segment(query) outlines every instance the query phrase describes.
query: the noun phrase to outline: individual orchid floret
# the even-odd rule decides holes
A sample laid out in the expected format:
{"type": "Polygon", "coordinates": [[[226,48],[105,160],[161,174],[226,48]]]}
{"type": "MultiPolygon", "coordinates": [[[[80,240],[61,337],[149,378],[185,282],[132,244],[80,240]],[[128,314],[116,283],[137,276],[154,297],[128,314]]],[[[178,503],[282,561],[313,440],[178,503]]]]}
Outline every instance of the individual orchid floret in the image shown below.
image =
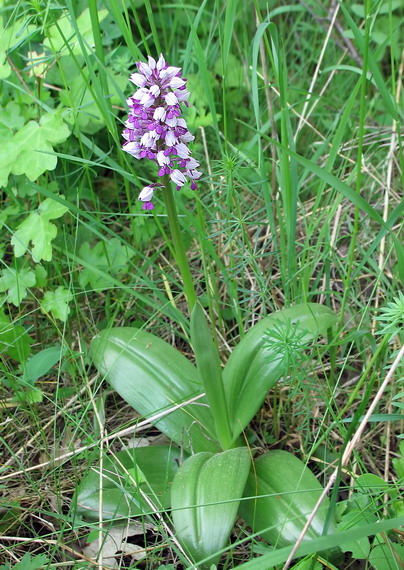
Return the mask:
{"type": "MultiPolygon", "coordinates": [[[[159,166],[158,176],[168,176],[175,183],[178,191],[186,182],[188,178],[191,183],[191,189],[197,190],[196,182],[202,174],[196,169],[201,165],[192,157],[188,144],[194,140],[194,136],[188,130],[186,121],[181,115],[181,102],[188,106],[189,92],[186,87],[186,80],[181,75],[181,68],[168,66],[162,54],[157,61],[149,55],[147,63],[141,62],[137,63],[138,72],[131,74],[130,80],[138,88],[132,96],[128,98],[129,115],[125,125],[123,150],[138,159],[149,159],[159,166]]],[[[143,209],[152,210],[153,206],[152,200],[155,189],[163,184],[154,184],[143,188],[138,198],[143,204],[143,209]]]]}
{"type": "Polygon", "coordinates": [[[153,210],[154,206],[152,202],[153,195],[156,188],[156,187],[160,187],[163,185],[154,184],[156,185],[153,185],[145,186],[140,193],[138,197],[139,201],[143,202],[142,209],[145,210],[153,210]]]}

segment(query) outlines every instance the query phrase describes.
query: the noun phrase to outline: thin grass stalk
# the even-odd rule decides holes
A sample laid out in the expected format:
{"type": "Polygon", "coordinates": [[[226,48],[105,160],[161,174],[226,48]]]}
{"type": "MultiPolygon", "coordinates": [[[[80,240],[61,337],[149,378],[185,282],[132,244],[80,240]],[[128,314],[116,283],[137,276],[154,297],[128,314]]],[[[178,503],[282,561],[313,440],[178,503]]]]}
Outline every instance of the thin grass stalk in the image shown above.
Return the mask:
{"type": "MultiPolygon", "coordinates": [[[[369,43],[370,37],[370,16],[371,4],[370,0],[366,0],[365,5],[365,32],[364,45],[363,68],[361,78],[359,130],[358,135],[356,193],[360,196],[361,185],[362,181],[362,156],[366,109],[367,74],[368,68],[369,43]]],[[[339,329],[343,324],[344,314],[349,292],[350,292],[353,283],[352,278],[352,271],[354,260],[357,241],[359,233],[359,208],[355,204],[354,221],[348,257],[348,264],[343,297],[341,305],[339,329]]]]}

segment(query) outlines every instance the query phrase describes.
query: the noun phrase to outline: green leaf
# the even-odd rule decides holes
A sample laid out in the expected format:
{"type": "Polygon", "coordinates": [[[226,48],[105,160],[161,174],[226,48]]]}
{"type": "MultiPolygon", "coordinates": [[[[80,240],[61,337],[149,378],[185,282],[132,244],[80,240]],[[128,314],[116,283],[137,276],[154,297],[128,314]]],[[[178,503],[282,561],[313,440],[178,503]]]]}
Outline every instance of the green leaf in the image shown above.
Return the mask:
{"type": "Polygon", "coordinates": [[[195,355],[198,370],[204,386],[206,395],[215,423],[217,437],[221,443],[223,449],[228,449],[231,445],[232,441],[225,395],[223,385],[221,366],[218,350],[212,338],[212,334],[202,307],[198,301],[192,311],[190,324],[191,328],[191,340],[195,355]]]}
{"type": "MultiPolygon", "coordinates": [[[[196,368],[179,352],[167,343],[154,335],[135,328],[113,328],[102,332],[93,339],[90,350],[95,366],[122,398],[141,414],[147,418],[168,410],[203,392],[203,388],[196,368]]],[[[189,451],[217,451],[221,448],[215,438],[213,419],[203,397],[192,404],[180,408],[153,422],[165,435],[189,451]]]]}
{"type": "Polygon", "coordinates": [[[100,490],[100,482],[99,465],[92,468],[80,483],[75,496],[77,507],[77,513],[88,520],[99,520],[99,506],[102,498],[102,519],[107,520],[122,517],[135,516],[151,510],[143,495],[149,498],[158,509],[165,509],[170,507],[171,499],[171,485],[180,464],[182,453],[180,449],[170,446],[148,446],[117,452],[114,457],[104,458],[102,470],[102,496],[100,490]]]}
{"type": "Polygon", "coordinates": [[[84,288],[89,282],[93,289],[98,290],[103,289],[110,284],[109,274],[112,273],[113,275],[128,272],[128,260],[133,256],[133,252],[119,242],[118,238],[113,238],[107,241],[98,242],[92,249],[87,241],[81,246],[79,254],[85,265],[84,269],[80,272],[79,279],[80,285],[84,288]],[[107,274],[105,280],[100,272],[107,274]],[[92,266],[98,270],[92,271],[92,266]]]}
{"type": "MultiPolygon", "coordinates": [[[[12,567],[12,570],[38,570],[47,564],[49,561],[46,555],[44,554],[37,555],[32,558],[30,553],[26,553],[20,561],[12,567]]],[[[0,570],[9,570],[11,567],[7,565],[0,566],[0,570]]]]}
{"type": "Polygon", "coordinates": [[[17,214],[19,210],[18,207],[14,206],[9,206],[7,207],[2,209],[0,213],[0,228],[1,230],[4,225],[4,224],[7,220],[8,217],[17,214]]]}
{"type": "Polygon", "coordinates": [[[39,124],[35,121],[31,121],[18,131],[14,137],[13,143],[19,148],[18,156],[14,162],[13,169],[13,173],[17,175],[25,174],[30,181],[34,181],[43,173],[47,170],[53,170],[56,166],[57,162],[57,158],[53,151],[53,145],[63,142],[67,139],[70,133],[69,129],[58,113],[52,112],[42,116],[39,124]]]}
{"type": "Polygon", "coordinates": [[[0,515],[0,533],[4,536],[19,523],[22,508],[19,502],[16,501],[6,506],[5,502],[0,515]]]}
{"type": "MultiPolygon", "coordinates": [[[[254,468],[250,472],[243,496],[252,498],[241,502],[240,509],[241,514],[253,531],[258,533],[275,547],[281,547],[296,543],[323,490],[322,486],[305,464],[292,454],[282,450],[274,450],[268,452],[254,461],[254,468]]],[[[323,534],[329,507],[329,500],[325,498],[303,540],[308,541],[323,534]]],[[[332,520],[328,532],[335,530],[335,525],[332,520]]]]}
{"type": "MultiPolygon", "coordinates": [[[[66,43],[68,43],[73,54],[80,55],[82,51],[69,16],[66,11],[58,20],[57,24],[50,26],[47,30],[47,38],[43,41],[43,46],[57,52],[65,48],[67,51],[66,43]]],[[[77,17],[77,26],[87,51],[91,51],[94,43],[94,38],[92,24],[89,9],[87,8],[77,17]]],[[[98,11],[98,17],[100,23],[105,18],[109,12],[105,9],[98,11]]]]}
{"type": "Polygon", "coordinates": [[[5,51],[1,50],[0,51],[0,80],[5,79],[7,79],[11,74],[11,67],[7,60],[7,55],[5,51]]]}
{"type": "Polygon", "coordinates": [[[31,352],[30,346],[34,341],[27,333],[23,326],[12,323],[9,318],[5,315],[4,311],[0,308],[0,354],[6,354],[10,356],[15,360],[22,363],[31,352]]]}
{"type": "MultiPolygon", "coordinates": [[[[367,559],[370,551],[370,543],[368,537],[362,537],[362,538],[350,541],[346,541],[341,547],[342,552],[351,552],[353,558],[360,559],[367,559]]],[[[342,531],[353,528],[357,526],[361,526],[366,519],[363,514],[359,509],[352,509],[341,517],[341,521],[338,525],[338,530],[342,531]]]]}
{"type": "Polygon", "coordinates": [[[389,541],[388,544],[379,544],[372,549],[369,555],[368,562],[374,570],[400,570],[400,564],[404,559],[404,545],[399,544],[389,541]]]}
{"type": "Polygon", "coordinates": [[[399,457],[397,458],[393,458],[392,461],[394,468],[399,479],[400,480],[404,479],[404,441],[401,441],[399,447],[399,457]]]}
{"type": "MultiPolygon", "coordinates": [[[[369,68],[373,74],[375,83],[377,84],[380,94],[383,100],[385,109],[396,121],[398,118],[394,100],[386,84],[373,54],[368,49],[368,62],[369,68]]],[[[363,54],[365,50],[365,40],[362,33],[349,13],[348,8],[341,3],[341,9],[354,35],[357,45],[363,54]]]]}
{"type": "Polygon", "coordinates": [[[21,129],[23,126],[25,121],[23,116],[21,114],[21,107],[14,101],[10,101],[4,108],[0,108],[0,123],[12,131],[21,129]]]}
{"type": "Polygon", "coordinates": [[[197,567],[208,567],[219,560],[220,555],[214,555],[225,547],[234,524],[238,508],[250,466],[249,448],[243,447],[228,450],[216,455],[207,452],[195,454],[184,462],[175,476],[172,488],[172,513],[176,536],[197,562],[209,557],[209,563],[197,567]]]}
{"type": "Polygon", "coordinates": [[[223,378],[233,435],[235,439],[255,415],[265,398],[267,393],[288,369],[290,357],[288,344],[297,344],[296,352],[303,351],[309,343],[316,339],[318,335],[323,334],[336,323],[337,317],[329,308],[315,303],[296,305],[296,306],[276,312],[262,320],[250,329],[233,351],[228,360],[223,372],[223,378]],[[277,336],[286,333],[282,342],[276,342],[277,336]]]}
{"type": "Polygon", "coordinates": [[[379,495],[388,492],[390,485],[380,477],[375,475],[371,473],[367,473],[359,476],[355,481],[354,486],[355,490],[365,493],[379,495]]]}
{"type": "Polygon", "coordinates": [[[33,386],[24,386],[24,390],[19,390],[15,392],[15,400],[19,402],[24,403],[32,404],[39,403],[43,401],[43,394],[42,390],[33,386]]]}
{"type": "Polygon", "coordinates": [[[36,276],[33,270],[23,268],[18,270],[8,267],[1,272],[0,277],[0,293],[8,292],[4,300],[13,304],[17,307],[19,307],[23,299],[27,296],[28,292],[27,289],[35,285],[36,281],[36,276]]]}
{"type": "Polygon", "coordinates": [[[51,243],[57,234],[57,228],[50,220],[59,218],[68,211],[68,208],[51,198],[47,198],[42,202],[37,211],[30,213],[28,217],[19,225],[11,240],[14,249],[14,253],[17,258],[25,254],[29,247],[31,241],[33,245],[31,252],[32,258],[36,263],[42,260],[51,261],[52,257],[52,247],[51,243]]]}
{"type": "MultiPolygon", "coordinates": [[[[375,523],[365,525],[339,533],[339,532],[325,536],[320,537],[304,543],[299,547],[294,557],[295,558],[321,551],[342,545],[347,541],[354,540],[367,536],[375,535],[379,532],[384,532],[396,528],[402,524],[402,518],[397,517],[392,519],[380,520],[375,523]]],[[[269,569],[276,565],[281,564],[287,560],[291,552],[292,546],[288,546],[278,550],[274,550],[263,556],[238,566],[239,570],[256,570],[269,569]]]]}
{"type": "Polygon", "coordinates": [[[71,292],[63,287],[64,286],[60,286],[54,291],[47,291],[44,296],[40,303],[42,312],[46,314],[47,313],[51,312],[55,318],[58,319],[65,323],[70,312],[69,302],[74,298],[71,292]]]}
{"type": "Polygon", "coordinates": [[[44,349],[37,353],[27,360],[25,366],[23,380],[31,385],[39,378],[47,374],[52,367],[58,362],[59,362],[63,354],[63,351],[60,346],[55,346],[44,349]]]}
{"type": "MultiPolygon", "coordinates": [[[[298,563],[291,567],[291,570],[321,570],[323,567],[321,563],[316,559],[315,555],[312,555],[298,562],[298,563]]],[[[327,566],[328,568],[331,566],[327,566]]]]}
{"type": "Polygon", "coordinates": [[[12,19],[7,17],[3,20],[3,16],[0,16],[0,51],[11,51],[21,44],[23,42],[30,36],[37,31],[36,26],[30,24],[26,26],[26,21],[21,21],[21,19],[15,18],[12,19]],[[7,23],[7,27],[3,27],[5,23],[7,23]]]}
{"type": "MultiPolygon", "coordinates": [[[[353,529],[364,524],[364,521],[368,523],[377,521],[377,517],[374,511],[374,498],[371,497],[369,493],[353,493],[350,499],[347,503],[347,507],[338,518],[339,520],[337,525],[338,531],[344,531],[349,529],[353,529]]],[[[359,539],[353,539],[345,542],[341,548],[342,552],[351,552],[353,557],[359,559],[367,559],[370,551],[370,543],[368,537],[363,537],[359,539]]]]}
{"type": "Polygon", "coordinates": [[[36,286],[41,288],[46,286],[47,282],[47,272],[45,268],[41,265],[37,264],[35,267],[36,282],[36,286]]]}
{"type": "Polygon", "coordinates": [[[0,148],[0,187],[7,185],[8,178],[11,172],[17,175],[25,174],[29,180],[34,181],[47,170],[52,170],[56,167],[57,161],[57,157],[53,150],[53,145],[63,142],[67,139],[70,133],[69,129],[57,112],[50,112],[42,116],[39,123],[35,121],[30,121],[19,130],[13,136],[8,138],[0,148]]]}

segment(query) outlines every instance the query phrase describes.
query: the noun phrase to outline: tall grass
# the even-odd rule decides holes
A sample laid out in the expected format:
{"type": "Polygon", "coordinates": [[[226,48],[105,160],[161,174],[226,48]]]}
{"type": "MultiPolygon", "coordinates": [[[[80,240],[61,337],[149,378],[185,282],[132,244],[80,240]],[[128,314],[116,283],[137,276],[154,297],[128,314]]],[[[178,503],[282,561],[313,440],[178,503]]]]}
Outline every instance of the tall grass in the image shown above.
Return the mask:
{"type": "MultiPolygon", "coordinates": [[[[34,338],[33,353],[54,344],[61,347],[60,363],[37,382],[44,396],[41,403],[15,398],[14,387],[21,372],[14,360],[1,357],[0,366],[5,382],[2,420],[3,463],[0,560],[16,564],[26,553],[47,555],[42,568],[109,567],[90,560],[82,548],[91,530],[98,530],[101,545],[109,526],[77,519],[71,500],[74,490],[95,461],[117,451],[145,433],[137,429],[138,417],[96,376],[88,354],[88,342],[103,327],[121,325],[145,326],[189,355],[189,317],[180,274],[175,264],[165,207],[159,200],[153,214],[142,212],[136,198],[142,186],[154,180],[155,171],[122,152],[120,134],[127,113],[125,99],[132,91],[127,79],[138,59],[163,52],[169,64],[183,67],[192,91],[187,120],[196,137],[192,153],[201,161],[204,173],[199,191],[182,190],[175,195],[180,225],[197,294],[207,309],[223,362],[235,344],[260,317],[295,303],[314,301],[331,306],[339,316],[338,330],[300,365],[292,366],[290,374],[269,396],[246,435],[249,445],[293,450],[318,470],[324,483],[330,478],[329,463],[339,458],[377,393],[399,347],[399,336],[391,343],[377,335],[376,310],[399,294],[404,276],[401,191],[403,160],[401,138],[403,61],[398,36],[396,2],[366,2],[362,5],[336,4],[331,15],[325,5],[310,2],[267,6],[261,2],[211,2],[89,1],[87,27],[78,20],[87,3],[67,1],[61,4],[26,2],[4,3],[1,9],[5,28],[13,21],[34,26],[30,38],[7,53],[14,74],[3,81],[2,98],[11,90],[18,104],[30,106],[35,121],[51,107],[59,107],[73,134],[57,148],[58,167],[26,186],[33,192],[22,197],[14,190],[22,180],[13,177],[1,195],[4,208],[19,200],[21,220],[32,207],[31,200],[51,198],[69,207],[54,242],[52,262],[46,265],[52,288],[62,286],[71,292],[70,313],[65,323],[40,310],[41,287],[34,288],[19,308],[3,303],[14,320],[21,319],[34,338]],[[41,51],[43,38],[49,38],[46,56],[50,71],[40,84],[48,99],[25,87],[27,49],[41,51]],[[66,34],[62,14],[70,22],[75,44],[66,34]],[[103,262],[94,252],[95,244],[102,243],[103,262]],[[115,257],[107,247],[113,242],[121,248],[115,257]],[[83,283],[85,271],[93,278],[83,283]]],[[[403,425],[391,400],[401,389],[397,373],[379,401],[373,418],[340,479],[340,497],[347,498],[359,473],[374,473],[394,486],[395,476],[391,460],[399,456],[398,443],[403,425]]],[[[264,568],[285,563],[287,550],[270,553],[239,522],[222,567],[264,568]],[[257,552],[266,554],[265,562],[252,560],[257,552]]],[[[158,568],[160,563],[192,568],[172,533],[168,518],[153,518],[153,537],[144,530],[145,568],[158,568]]],[[[346,532],[366,536],[396,528],[400,521],[388,519],[346,532]]],[[[4,225],[1,236],[2,269],[12,264],[11,226],[4,225]]],[[[324,537],[299,551],[302,557],[338,543],[339,537],[324,537]]],[[[373,515],[382,516],[390,505],[375,501],[373,515]]],[[[141,567],[127,556],[126,567],[141,567]]],[[[147,437],[159,435],[150,427],[147,437]]]]}

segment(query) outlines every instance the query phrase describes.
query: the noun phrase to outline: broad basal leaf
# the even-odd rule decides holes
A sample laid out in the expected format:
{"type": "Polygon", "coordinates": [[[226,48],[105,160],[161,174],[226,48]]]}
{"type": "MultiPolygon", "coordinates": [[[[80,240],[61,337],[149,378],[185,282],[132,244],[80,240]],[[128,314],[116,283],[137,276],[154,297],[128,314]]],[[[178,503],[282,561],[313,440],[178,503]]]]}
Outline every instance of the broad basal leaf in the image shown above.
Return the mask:
{"type": "Polygon", "coordinates": [[[30,214],[18,227],[11,240],[14,249],[14,253],[17,258],[22,256],[29,248],[32,242],[31,254],[34,261],[38,262],[41,260],[50,261],[52,258],[52,247],[51,243],[57,234],[57,228],[50,220],[60,218],[69,208],[50,198],[46,198],[40,205],[38,209],[30,214]]]}
{"type": "MultiPolygon", "coordinates": [[[[93,339],[90,349],[95,366],[122,398],[147,419],[168,410],[202,393],[203,389],[197,370],[181,353],[164,341],[149,333],[135,328],[115,328],[102,332],[93,339]]],[[[160,419],[153,420],[154,424],[171,439],[189,451],[218,451],[220,448],[215,436],[213,419],[204,398],[171,412],[160,419]]]]}
{"type": "Polygon", "coordinates": [[[172,513],[176,536],[196,561],[209,557],[209,562],[203,565],[198,564],[198,568],[209,567],[221,557],[216,553],[225,547],[234,524],[238,508],[250,466],[250,458],[248,448],[244,447],[228,450],[216,455],[204,452],[192,456],[184,462],[175,476],[172,488],[172,513]]]}
{"type": "Polygon", "coordinates": [[[121,517],[135,516],[152,510],[145,497],[150,499],[157,508],[169,508],[171,501],[171,485],[180,464],[182,453],[180,449],[172,446],[148,446],[117,452],[114,457],[104,458],[102,469],[102,495],[100,489],[100,465],[94,466],[81,482],[79,486],[75,497],[77,513],[89,520],[99,520],[99,507],[102,500],[102,519],[106,520],[121,517]]]}
{"type": "MultiPolygon", "coordinates": [[[[249,475],[244,493],[244,497],[251,497],[251,500],[241,502],[240,507],[241,516],[246,520],[247,524],[275,547],[281,547],[296,543],[300,535],[323,490],[320,483],[303,462],[293,455],[283,450],[274,450],[268,452],[254,461],[254,466],[249,475]]],[[[329,500],[325,498],[303,540],[308,541],[323,534],[329,507],[329,500]]],[[[329,528],[330,533],[335,532],[335,524],[332,519],[329,528]]]]}
{"type": "Polygon", "coordinates": [[[296,306],[276,312],[257,323],[243,338],[233,351],[230,356],[223,372],[223,379],[229,413],[230,421],[235,439],[254,416],[264,400],[267,393],[288,370],[292,359],[297,353],[302,353],[309,343],[325,332],[336,322],[337,317],[329,308],[315,303],[296,305],[296,306]]]}

